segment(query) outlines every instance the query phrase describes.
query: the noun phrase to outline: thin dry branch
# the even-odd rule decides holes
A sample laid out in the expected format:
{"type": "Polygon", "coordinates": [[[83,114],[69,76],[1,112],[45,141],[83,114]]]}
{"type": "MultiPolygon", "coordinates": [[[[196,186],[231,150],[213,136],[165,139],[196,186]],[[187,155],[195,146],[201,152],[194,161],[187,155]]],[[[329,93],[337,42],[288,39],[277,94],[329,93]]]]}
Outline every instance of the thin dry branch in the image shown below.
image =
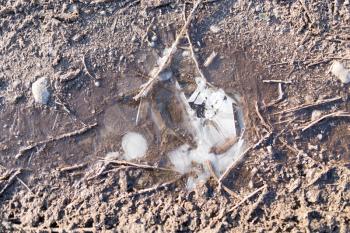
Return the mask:
{"type": "Polygon", "coordinates": [[[222,182],[232,170],[238,166],[242,161],[247,153],[257,148],[264,142],[272,135],[272,132],[269,132],[261,139],[255,144],[249,147],[235,160],[231,163],[231,164],[221,176],[219,179],[220,182],[222,182]]]}
{"type": "Polygon", "coordinates": [[[255,105],[255,109],[258,116],[263,126],[266,127],[267,131],[270,132],[272,131],[272,126],[266,122],[262,115],[261,115],[258,103],[256,100],[255,105]]]}
{"type": "Polygon", "coordinates": [[[309,104],[305,104],[288,109],[275,113],[272,115],[283,114],[293,112],[294,112],[311,108],[319,106],[324,104],[328,104],[331,103],[336,102],[342,99],[342,97],[334,97],[334,98],[322,100],[315,103],[309,104]]]}
{"type": "Polygon", "coordinates": [[[277,80],[263,80],[263,83],[277,83],[288,84],[292,84],[292,82],[291,81],[277,80]]]}
{"type": "Polygon", "coordinates": [[[329,114],[325,115],[318,119],[313,121],[301,129],[302,131],[303,132],[311,128],[322,121],[326,119],[335,118],[348,117],[346,118],[350,117],[350,113],[348,112],[338,111],[340,112],[336,112],[329,114]]]}
{"type": "Polygon", "coordinates": [[[121,199],[128,198],[145,194],[155,192],[159,190],[164,189],[174,184],[180,180],[185,176],[183,175],[181,175],[181,176],[167,182],[160,184],[156,185],[152,187],[140,190],[137,191],[126,195],[120,198],[121,199]]]}
{"type": "Polygon", "coordinates": [[[175,172],[174,170],[165,168],[158,167],[145,164],[138,164],[122,160],[104,160],[106,161],[110,164],[133,167],[142,169],[151,170],[165,171],[170,172],[175,172]]]}
{"type": "Polygon", "coordinates": [[[186,30],[186,36],[189,44],[189,48],[190,48],[192,60],[194,61],[196,68],[202,79],[207,80],[207,79],[204,74],[204,73],[200,67],[199,62],[195,53],[194,50],[193,44],[190,37],[188,30],[186,30]]]}
{"type": "Polygon", "coordinates": [[[93,79],[97,78],[96,77],[92,75],[92,74],[89,69],[86,63],[86,54],[84,54],[82,58],[82,62],[85,70],[89,77],[93,79]]]}
{"type": "Polygon", "coordinates": [[[67,138],[74,136],[80,135],[97,126],[97,122],[93,124],[89,125],[78,130],[76,130],[72,132],[67,133],[51,138],[41,141],[34,143],[26,147],[20,149],[20,150],[16,156],[14,157],[17,159],[18,159],[22,156],[28,151],[33,149],[37,147],[45,144],[48,143],[61,140],[67,138]]]}
{"type": "Polygon", "coordinates": [[[26,185],[24,181],[17,176],[16,175],[17,180],[32,194],[35,195],[31,189],[26,185]]]}
{"type": "Polygon", "coordinates": [[[265,106],[263,107],[267,108],[279,103],[285,98],[285,94],[283,90],[283,83],[279,82],[281,83],[278,83],[278,91],[279,95],[277,99],[272,101],[272,102],[268,104],[265,106]]]}
{"type": "Polygon", "coordinates": [[[241,205],[254,196],[259,192],[268,187],[266,186],[268,185],[263,185],[263,186],[257,189],[251,193],[238,203],[233,207],[230,210],[230,211],[234,211],[236,209],[241,205]]]}
{"type": "Polygon", "coordinates": [[[226,138],[224,142],[220,144],[214,146],[210,149],[210,153],[213,153],[217,155],[222,154],[228,151],[228,150],[240,139],[235,136],[231,136],[231,137],[226,138]]]}
{"type": "Polygon", "coordinates": [[[219,186],[220,187],[221,187],[228,193],[233,197],[236,199],[241,200],[240,196],[235,192],[227,187],[220,181],[213,168],[211,161],[207,160],[206,163],[208,169],[212,177],[218,182],[219,186]]]}
{"type": "Polygon", "coordinates": [[[87,165],[87,163],[84,163],[75,165],[67,167],[66,167],[59,169],[59,172],[62,173],[67,172],[71,172],[75,170],[79,170],[85,168],[87,165]]]}
{"type": "Polygon", "coordinates": [[[21,172],[20,168],[19,170],[17,170],[12,174],[7,183],[2,189],[0,192],[0,196],[2,196],[5,192],[11,185],[17,177],[17,174],[18,176],[21,172]]]}
{"type": "Polygon", "coordinates": [[[202,0],[198,0],[194,5],[192,10],[190,14],[180,32],[177,36],[175,41],[166,55],[161,59],[161,63],[159,67],[158,68],[157,72],[154,73],[146,83],[142,85],[139,93],[135,96],[134,95],[134,100],[139,100],[139,99],[147,96],[148,94],[152,89],[154,85],[158,80],[161,73],[162,72],[168,67],[177,49],[177,47],[181,39],[186,32],[188,27],[190,24],[194,16],[194,13],[202,2],[202,0]]]}

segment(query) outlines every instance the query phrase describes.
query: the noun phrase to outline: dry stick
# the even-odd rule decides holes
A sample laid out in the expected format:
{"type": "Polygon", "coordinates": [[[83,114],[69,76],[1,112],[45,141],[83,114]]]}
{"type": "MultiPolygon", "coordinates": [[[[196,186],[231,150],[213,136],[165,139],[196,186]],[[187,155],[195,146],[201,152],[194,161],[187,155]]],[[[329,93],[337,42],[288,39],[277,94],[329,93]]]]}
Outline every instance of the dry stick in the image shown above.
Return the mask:
{"type": "Polygon", "coordinates": [[[284,91],[283,93],[283,88],[282,84],[284,83],[278,83],[278,87],[279,97],[275,100],[274,100],[270,103],[265,106],[265,108],[270,107],[280,102],[284,99],[285,95],[284,91]]]}
{"type": "Polygon", "coordinates": [[[174,170],[165,168],[157,167],[145,164],[138,164],[126,161],[120,160],[107,160],[108,163],[111,164],[119,165],[128,166],[134,167],[142,169],[151,170],[168,171],[175,172],[174,170]]]}
{"type": "Polygon", "coordinates": [[[278,112],[273,114],[273,115],[282,114],[298,111],[303,110],[314,107],[321,105],[330,103],[338,101],[342,99],[342,97],[336,97],[334,98],[328,99],[319,101],[315,103],[311,104],[305,104],[295,107],[278,112]]]}
{"type": "Polygon", "coordinates": [[[267,128],[266,129],[269,131],[267,132],[271,132],[272,128],[271,125],[268,124],[262,116],[259,109],[258,103],[259,102],[255,101],[255,109],[258,116],[263,126],[267,128]]]}
{"type": "Polygon", "coordinates": [[[82,169],[87,166],[87,163],[83,163],[81,164],[74,165],[72,166],[66,167],[59,169],[59,172],[63,173],[66,172],[73,172],[71,171],[82,169]]]}
{"type": "Polygon", "coordinates": [[[332,118],[343,117],[350,117],[350,113],[349,112],[345,112],[339,111],[340,112],[336,112],[329,114],[328,114],[316,120],[311,122],[311,123],[306,126],[302,128],[302,132],[303,132],[309,129],[317,124],[322,121],[326,119],[332,118]]]}
{"type": "Polygon", "coordinates": [[[219,184],[219,188],[221,187],[228,193],[233,197],[239,200],[241,200],[240,196],[235,192],[227,187],[220,181],[213,168],[212,165],[211,161],[207,160],[206,163],[206,164],[211,175],[218,183],[219,184]]]}
{"type": "Polygon", "coordinates": [[[250,147],[245,150],[236,160],[231,163],[231,164],[221,176],[219,179],[220,182],[222,182],[233,169],[239,165],[242,161],[245,155],[252,150],[256,149],[258,147],[268,138],[272,135],[272,132],[270,132],[267,134],[255,144],[250,146],[250,147]]]}
{"type": "Polygon", "coordinates": [[[31,189],[27,186],[23,180],[22,180],[17,176],[16,175],[17,180],[32,194],[35,195],[31,189]]]}
{"type": "Polygon", "coordinates": [[[253,192],[251,193],[242,200],[240,202],[230,209],[230,211],[232,211],[236,209],[241,205],[251,198],[252,197],[256,195],[257,193],[266,188],[267,188],[267,185],[263,185],[263,186],[259,188],[253,192]]]}
{"type": "Polygon", "coordinates": [[[0,196],[2,196],[5,191],[9,188],[12,183],[13,183],[17,176],[18,175],[21,173],[21,170],[16,170],[14,174],[10,177],[7,183],[0,192],[0,196]]]}
{"type": "Polygon", "coordinates": [[[189,45],[191,53],[191,56],[195,64],[196,68],[202,79],[207,80],[207,79],[204,74],[200,68],[200,66],[197,58],[194,51],[193,44],[192,42],[188,31],[186,31],[186,35],[189,45]]]}
{"type": "Polygon", "coordinates": [[[86,54],[87,53],[83,54],[82,61],[84,68],[88,75],[89,76],[93,79],[95,79],[95,75],[94,77],[88,68],[86,62],[86,54]]]}
{"type": "Polygon", "coordinates": [[[76,130],[72,132],[63,134],[56,137],[47,139],[42,141],[37,142],[33,144],[23,148],[21,148],[17,155],[16,154],[15,158],[18,159],[26,152],[33,149],[38,146],[51,142],[60,140],[74,136],[80,135],[97,126],[97,122],[93,124],[82,128],[83,129],[76,130]]]}
{"type": "Polygon", "coordinates": [[[194,15],[194,13],[202,1],[203,0],[198,0],[194,5],[192,10],[188,18],[173,44],[170,49],[166,56],[161,59],[161,63],[157,71],[150,78],[146,83],[142,85],[140,91],[134,98],[134,100],[138,100],[139,99],[147,96],[148,94],[152,89],[155,83],[158,81],[160,73],[165,69],[167,68],[171,61],[177,49],[178,43],[179,45],[180,40],[183,36],[191,22],[194,15]]]}
{"type": "Polygon", "coordinates": [[[137,196],[148,193],[154,192],[167,187],[175,183],[180,180],[185,176],[183,175],[181,175],[181,176],[170,181],[157,185],[156,185],[152,187],[140,190],[129,194],[125,196],[120,198],[120,199],[134,197],[132,196],[137,196]]]}
{"type": "Polygon", "coordinates": [[[288,84],[292,84],[292,82],[291,81],[277,80],[263,80],[263,83],[279,83],[288,84]]]}

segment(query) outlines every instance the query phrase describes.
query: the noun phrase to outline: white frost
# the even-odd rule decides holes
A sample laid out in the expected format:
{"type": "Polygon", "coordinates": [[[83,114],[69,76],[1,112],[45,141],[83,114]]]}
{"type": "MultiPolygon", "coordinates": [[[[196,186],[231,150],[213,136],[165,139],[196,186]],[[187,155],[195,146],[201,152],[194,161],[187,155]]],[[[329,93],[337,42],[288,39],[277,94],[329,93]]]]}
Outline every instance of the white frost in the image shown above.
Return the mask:
{"type": "Polygon", "coordinates": [[[197,147],[192,149],[186,144],[181,146],[168,154],[168,156],[175,169],[181,173],[186,173],[191,172],[196,174],[198,178],[190,178],[187,183],[187,188],[191,189],[200,181],[206,180],[209,176],[209,172],[207,170],[206,161],[210,161],[217,175],[223,173],[232,162],[242,153],[244,142],[241,138],[224,153],[217,155],[210,152],[212,147],[224,143],[226,139],[234,136],[238,137],[237,130],[235,124],[235,119],[234,110],[237,110],[238,123],[240,128],[244,128],[242,116],[244,115],[239,107],[233,107],[233,105],[237,106],[237,103],[221,89],[219,89],[207,85],[205,80],[201,78],[196,78],[197,88],[187,100],[184,94],[180,92],[180,97],[185,106],[189,120],[188,128],[191,129],[197,143],[197,147]],[[190,107],[189,103],[193,103],[196,105],[204,105],[204,117],[198,117],[196,112],[190,107]],[[197,165],[200,164],[204,169],[199,170],[197,165]]]}
{"type": "Polygon", "coordinates": [[[134,132],[129,132],[123,136],[122,141],[122,147],[124,151],[124,158],[127,160],[131,160],[143,157],[145,155],[148,148],[147,142],[145,138],[141,134],[134,132]]]}

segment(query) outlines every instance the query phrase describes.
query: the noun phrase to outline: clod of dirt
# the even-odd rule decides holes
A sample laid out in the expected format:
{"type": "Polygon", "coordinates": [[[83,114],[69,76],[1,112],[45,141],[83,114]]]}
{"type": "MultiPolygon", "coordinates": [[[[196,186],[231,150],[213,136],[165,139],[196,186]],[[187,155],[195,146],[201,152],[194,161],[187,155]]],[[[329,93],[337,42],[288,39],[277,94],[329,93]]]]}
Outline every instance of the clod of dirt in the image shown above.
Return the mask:
{"type": "Polygon", "coordinates": [[[349,70],[345,68],[343,64],[337,61],[335,61],[332,65],[330,70],[332,74],[338,78],[342,83],[346,84],[350,82],[350,72],[349,70]]]}
{"type": "Polygon", "coordinates": [[[123,136],[122,141],[122,147],[124,151],[124,156],[126,160],[131,160],[143,157],[145,155],[148,148],[147,142],[146,140],[141,134],[133,132],[128,132],[127,134],[123,136]]]}
{"type": "Polygon", "coordinates": [[[35,102],[41,104],[46,105],[48,102],[50,95],[50,93],[48,87],[48,78],[46,77],[41,77],[32,84],[32,92],[35,102]]]}

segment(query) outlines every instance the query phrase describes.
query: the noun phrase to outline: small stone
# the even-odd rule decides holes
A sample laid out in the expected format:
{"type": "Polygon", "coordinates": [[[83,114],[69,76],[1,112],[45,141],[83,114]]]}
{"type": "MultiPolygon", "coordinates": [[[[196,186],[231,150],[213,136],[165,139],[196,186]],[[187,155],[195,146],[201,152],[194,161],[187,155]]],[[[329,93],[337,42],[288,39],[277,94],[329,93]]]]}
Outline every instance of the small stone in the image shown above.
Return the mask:
{"type": "Polygon", "coordinates": [[[257,174],[258,170],[255,166],[251,171],[251,176],[255,176],[257,174]]]}
{"type": "Polygon", "coordinates": [[[98,81],[95,81],[94,84],[96,87],[100,87],[101,85],[102,84],[98,81]]]}
{"type": "Polygon", "coordinates": [[[332,74],[336,77],[344,84],[348,84],[350,81],[350,72],[349,70],[345,68],[343,64],[337,61],[335,61],[331,66],[330,70],[332,74]]]}
{"type": "Polygon", "coordinates": [[[210,28],[209,28],[212,33],[216,33],[220,32],[221,29],[219,29],[221,28],[216,25],[211,25],[210,28]]]}
{"type": "Polygon", "coordinates": [[[152,41],[155,42],[159,39],[158,38],[157,35],[153,35],[151,38],[152,41]]]}
{"type": "Polygon", "coordinates": [[[149,45],[151,45],[149,46],[153,48],[156,47],[156,43],[153,41],[151,41],[149,45]]]}
{"type": "Polygon", "coordinates": [[[317,137],[319,141],[320,139],[320,142],[323,138],[323,134],[318,134],[317,137]]]}
{"type": "Polygon", "coordinates": [[[322,116],[322,111],[316,110],[314,110],[311,115],[311,121],[314,121],[318,119],[322,116]]]}
{"type": "Polygon", "coordinates": [[[35,81],[32,85],[32,92],[35,102],[41,104],[46,105],[48,102],[50,95],[50,93],[48,89],[48,78],[46,77],[42,77],[35,81]]]}
{"type": "Polygon", "coordinates": [[[172,71],[170,69],[169,71],[161,72],[163,73],[159,74],[159,79],[162,81],[167,81],[171,79],[173,75],[172,71]]]}
{"type": "Polygon", "coordinates": [[[306,197],[308,201],[308,202],[313,203],[317,203],[319,201],[320,197],[320,190],[311,190],[306,193],[306,197]]]}
{"type": "Polygon", "coordinates": [[[295,180],[289,185],[288,190],[291,194],[293,192],[295,191],[300,187],[301,183],[301,179],[299,178],[298,178],[295,180]]]}

